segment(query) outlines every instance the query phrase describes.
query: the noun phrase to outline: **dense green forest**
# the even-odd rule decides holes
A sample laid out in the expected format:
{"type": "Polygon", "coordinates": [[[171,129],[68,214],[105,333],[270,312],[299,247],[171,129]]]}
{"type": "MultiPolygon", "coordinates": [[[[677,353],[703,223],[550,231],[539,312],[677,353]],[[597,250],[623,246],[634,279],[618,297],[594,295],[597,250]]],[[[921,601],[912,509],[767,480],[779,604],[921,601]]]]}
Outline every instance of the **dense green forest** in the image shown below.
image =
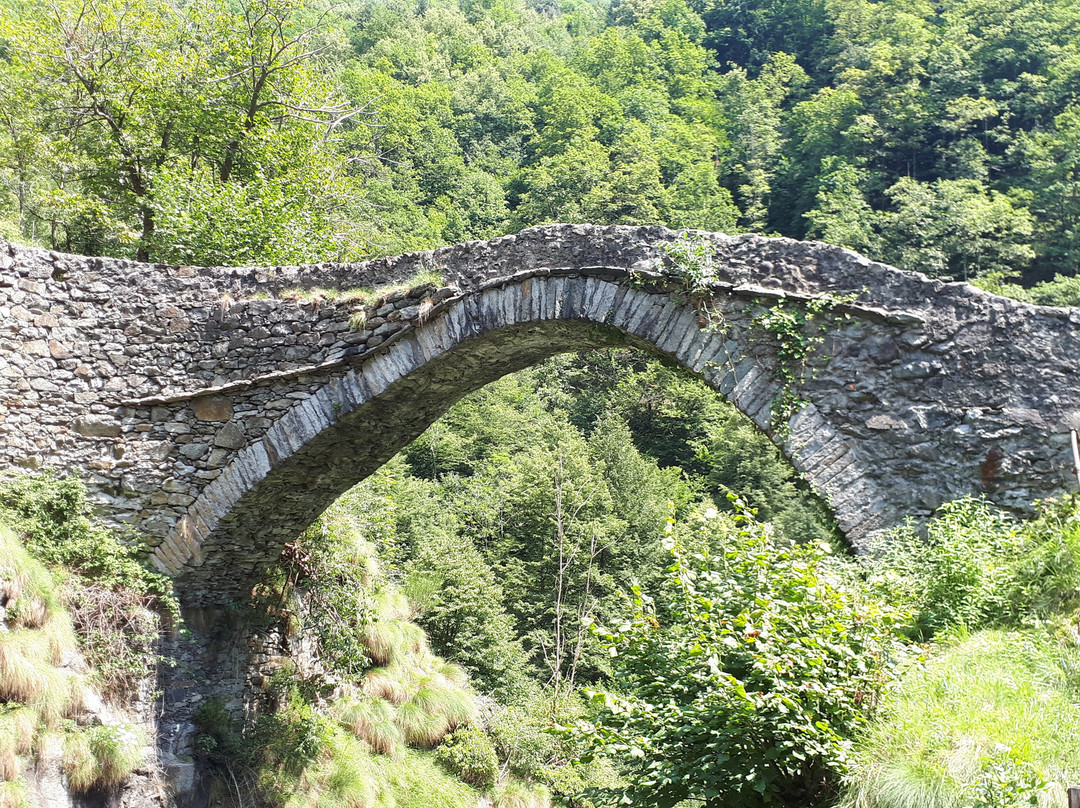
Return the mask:
{"type": "MultiPolygon", "coordinates": [[[[174,263],[296,262],[356,258],[502,234],[542,222],[661,223],[674,227],[820,238],[905,268],[950,278],[1039,281],[1076,274],[1080,220],[1075,173],[1080,162],[1080,9],[1069,0],[625,0],[589,2],[350,1],[328,6],[296,0],[96,0],[4,1],[0,39],[0,232],[14,239],[87,254],[127,255],[174,263]]],[[[1042,294],[1050,302],[1076,291],[1068,283],[1042,294]]]]}
{"type": "MultiPolygon", "coordinates": [[[[1064,784],[1080,779],[1080,517],[1075,500],[1046,504],[1026,523],[974,499],[947,504],[924,532],[901,526],[877,554],[852,560],[827,513],[765,437],[701,381],[644,354],[608,350],[552,359],[470,395],[380,471],[348,493],[295,542],[237,610],[285,638],[314,638],[321,671],[285,666],[266,685],[266,709],[245,724],[214,700],[198,712],[198,760],[220,776],[214,804],[334,808],[752,807],[991,808],[1061,804],[1064,784]]],[[[1080,6],[1071,0],[348,0],[334,5],[298,0],[0,0],[0,238],[63,250],[179,264],[230,264],[351,260],[503,234],[550,221],[637,224],[820,238],[899,266],[1053,305],[1080,304],[1080,6]]],[[[58,737],[71,791],[116,788],[139,763],[135,729],[87,723],[74,691],[86,685],[120,701],[154,663],[155,610],[177,617],[167,582],[140,567],[137,550],[98,526],[77,480],[30,477],[0,480],[0,593],[8,606],[0,639],[0,808],[26,805],[21,768],[58,737]],[[57,673],[60,657],[77,647],[91,668],[75,683],[57,673]]]]}

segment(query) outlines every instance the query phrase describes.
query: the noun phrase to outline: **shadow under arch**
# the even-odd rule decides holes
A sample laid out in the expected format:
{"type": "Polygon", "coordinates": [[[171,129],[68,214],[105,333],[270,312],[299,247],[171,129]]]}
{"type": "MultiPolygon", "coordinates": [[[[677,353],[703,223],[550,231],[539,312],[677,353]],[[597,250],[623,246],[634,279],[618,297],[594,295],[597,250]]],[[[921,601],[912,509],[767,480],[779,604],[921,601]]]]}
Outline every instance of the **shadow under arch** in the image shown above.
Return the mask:
{"type": "Polygon", "coordinates": [[[239,453],[220,476],[207,486],[154,555],[159,567],[173,575],[186,603],[204,605],[235,601],[278,556],[283,546],[311,523],[339,495],[378,469],[465,395],[501,377],[563,352],[626,344],[662,355],[702,377],[779,444],[794,467],[831,506],[840,528],[853,543],[885,525],[890,504],[864,472],[855,442],[838,434],[811,402],[793,420],[781,441],[771,425],[772,403],[781,389],[769,369],[776,350],[754,336],[752,318],[759,305],[752,299],[735,295],[712,299],[710,316],[723,327],[704,329],[699,302],[666,290],[640,288],[583,271],[550,272],[507,280],[463,296],[358,366],[328,380],[314,395],[295,404],[257,441],[239,453]]]}

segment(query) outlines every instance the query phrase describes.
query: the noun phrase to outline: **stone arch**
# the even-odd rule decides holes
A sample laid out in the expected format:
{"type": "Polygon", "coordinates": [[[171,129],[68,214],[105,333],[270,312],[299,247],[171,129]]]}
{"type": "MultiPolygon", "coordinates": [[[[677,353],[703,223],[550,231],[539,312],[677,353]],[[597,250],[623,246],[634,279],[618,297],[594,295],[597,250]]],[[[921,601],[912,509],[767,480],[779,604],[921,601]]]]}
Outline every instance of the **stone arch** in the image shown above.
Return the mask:
{"type": "Polygon", "coordinates": [[[694,297],[667,249],[683,235],[658,227],[550,225],[491,240],[359,264],[252,268],[168,267],[73,256],[0,243],[0,472],[19,467],[80,470],[107,520],[134,526],[148,540],[160,568],[176,576],[188,602],[227,602],[331,497],[387,460],[467,390],[554,353],[625,341],[663,354],[702,376],[767,432],[776,391],[776,346],[754,329],[755,312],[776,304],[799,305],[826,294],[850,297],[844,323],[833,323],[813,369],[796,391],[808,403],[774,440],[833,508],[842,528],[857,547],[904,516],[924,518],[942,501],[977,492],[1016,510],[1074,485],[1068,431],[1080,426],[1080,311],[1032,306],[885,266],[831,245],[745,235],[691,234],[707,257],[709,277],[697,279],[694,297]],[[446,283],[396,294],[364,310],[369,321],[355,324],[349,305],[304,300],[295,290],[404,284],[420,270],[437,269],[446,283]],[[701,329],[701,304],[716,312],[715,329],[701,329]]]}
{"type": "MultiPolygon", "coordinates": [[[[504,375],[560,353],[625,343],[661,354],[703,378],[775,440],[770,410],[781,387],[769,371],[772,349],[753,332],[752,315],[762,307],[759,294],[743,293],[712,298],[712,317],[725,320],[723,329],[704,328],[701,304],[669,281],[638,288],[607,272],[532,272],[460,297],[358,367],[332,379],[283,414],[262,438],[244,449],[204,491],[155,552],[156,563],[175,578],[189,599],[226,601],[277,557],[283,545],[310,524],[336,497],[374,471],[415,438],[462,396],[504,375]]],[[[845,534],[857,543],[888,523],[891,506],[866,470],[855,442],[840,435],[811,404],[794,419],[782,443],[789,460],[830,503],[845,534]]]]}

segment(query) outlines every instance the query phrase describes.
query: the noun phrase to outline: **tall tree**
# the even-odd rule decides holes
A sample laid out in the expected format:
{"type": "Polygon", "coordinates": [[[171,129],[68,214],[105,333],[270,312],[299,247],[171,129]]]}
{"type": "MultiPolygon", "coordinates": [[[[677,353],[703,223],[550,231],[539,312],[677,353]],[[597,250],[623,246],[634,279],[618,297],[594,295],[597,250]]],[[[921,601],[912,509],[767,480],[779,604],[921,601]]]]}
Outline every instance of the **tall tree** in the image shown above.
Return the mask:
{"type": "Polygon", "coordinates": [[[141,260],[310,260],[357,252],[358,247],[339,213],[352,199],[347,160],[335,150],[337,135],[362,111],[339,100],[322,58],[330,49],[327,14],[305,7],[303,0],[245,0],[239,7],[224,0],[199,0],[184,4],[163,0],[50,0],[44,3],[13,2],[5,6],[0,28],[9,57],[0,67],[7,81],[24,81],[34,88],[31,104],[52,147],[43,153],[52,182],[50,224],[55,245],[90,253],[130,251],[141,260]]]}

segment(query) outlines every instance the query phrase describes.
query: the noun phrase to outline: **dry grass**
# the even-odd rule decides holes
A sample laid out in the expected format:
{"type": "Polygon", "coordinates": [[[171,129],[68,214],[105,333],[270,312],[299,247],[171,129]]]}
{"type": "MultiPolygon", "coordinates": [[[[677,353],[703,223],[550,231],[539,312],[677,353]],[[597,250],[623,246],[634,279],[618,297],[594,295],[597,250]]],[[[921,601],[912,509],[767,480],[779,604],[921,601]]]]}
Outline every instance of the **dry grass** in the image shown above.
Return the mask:
{"type": "Polygon", "coordinates": [[[363,683],[363,692],[368,695],[386,700],[392,704],[397,705],[407,701],[410,694],[407,686],[395,672],[385,668],[371,670],[366,676],[363,683]]]}
{"type": "Polygon", "coordinates": [[[405,740],[403,733],[396,723],[395,707],[384,699],[368,696],[347,696],[334,702],[331,709],[332,715],[359,739],[365,742],[377,753],[390,756],[396,755],[405,740]]]}
{"type": "Polygon", "coordinates": [[[415,274],[402,283],[385,285],[375,289],[361,288],[354,288],[346,290],[316,287],[311,289],[297,288],[288,289],[280,293],[279,298],[296,302],[313,303],[317,307],[325,303],[332,303],[336,305],[344,305],[357,304],[377,307],[383,305],[391,295],[409,292],[415,288],[428,285],[436,287],[445,285],[440,273],[430,270],[425,270],[415,274]]]}
{"type": "Polygon", "coordinates": [[[313,303],[317,308],[325,303],[331,303],[344,305],[353,304],[370,304],[378,299],[378,291],[362,288],[356,288],[345,290],[322,288],[317,287],[312,289],[295,288],[286,290],[279,295],[280,299],[303,303],[313,303]]]}
{"type": "Polygon", "coordinates": [[[123,725],[96,726],[67,733],[64,738],[62,768],[68,780],[69,789],[77,793],[85,793],[92,790],[116,788],[127,780],[132,772],[142,761],[142,740],[133,728],[123,725]]]}

